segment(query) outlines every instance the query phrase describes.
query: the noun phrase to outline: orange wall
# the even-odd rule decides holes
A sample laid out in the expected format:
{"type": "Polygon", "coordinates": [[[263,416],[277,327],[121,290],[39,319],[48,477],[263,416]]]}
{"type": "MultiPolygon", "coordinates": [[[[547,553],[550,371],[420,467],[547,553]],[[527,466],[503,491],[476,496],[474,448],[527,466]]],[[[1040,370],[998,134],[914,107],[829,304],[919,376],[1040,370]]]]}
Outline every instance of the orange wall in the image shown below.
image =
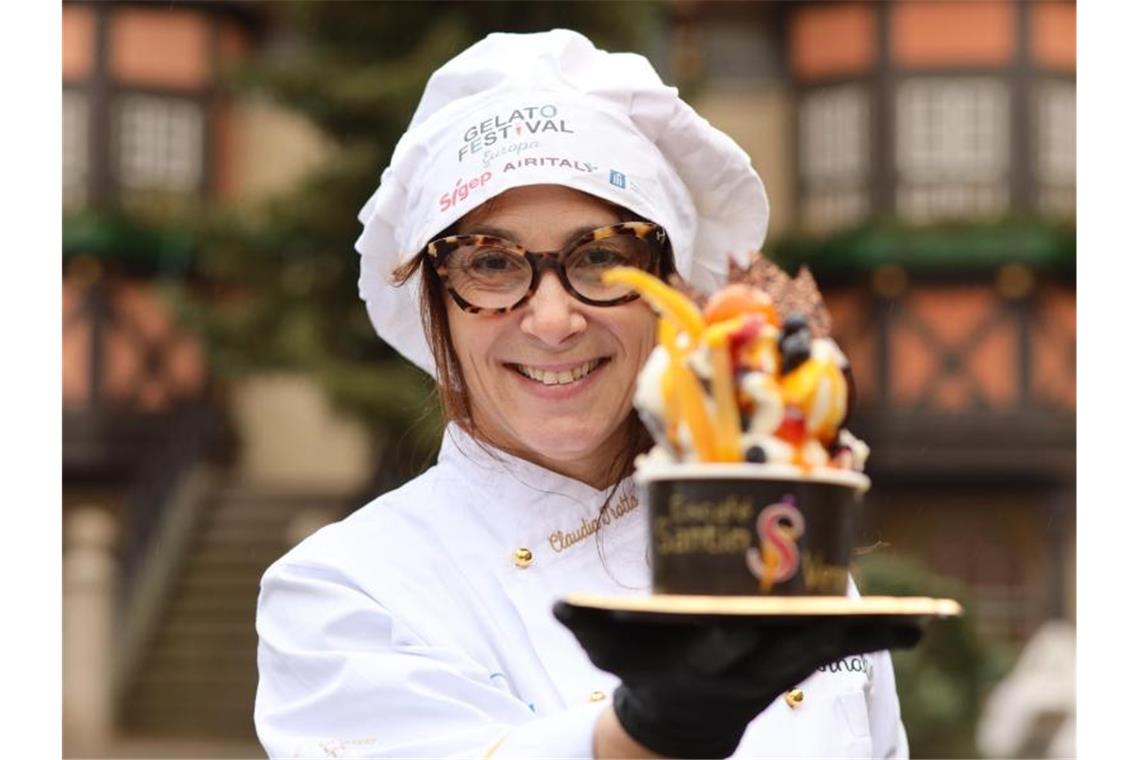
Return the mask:
{"type": "MultiPolygon", "coordinates": [[[[206,361],[202,346],[195,337],[180,330],[170,309],[158,294],[158,287],[144,283],[120,283],[109,287],[110,303],[117,319],[129,324],[129,328],[109,325],[104,336],[104,369],[102,393],[109,402],[132,406],[136,411],[157,411],[167,408],[178,399],[192,397],[202,391],[206,377],[206,361]],[[143,349],[138,344],[139,339],[148,344],[165,344],[162,365],[158,378],[146,379],[143,349]]],[[[91,369],[90,358],[91,324],[81,312],[87,283],[74,277],[65,277],[63,283],[63,404],[65,409],[86,404],[91,369]]]]}
{"type": "Polygon", "coordinates": [[[112,77],[123,84],[179,89],[197,89],[205,86],[211,77],[209,20],[200,12],[177,9],[164,5],[156,8],[122,7],[115,10],[110,23],[110,69],[112,77]]]}
{"type": "MultiPolygon", "coordinates": [[[[1016,46],[1016,3],[1011,0],[894,0],[889,7],[890,53],[892,65],[908,69],[1006,66],[1012,61],[1016,46]]],[[[838,76],[858,76],[867,72],[876,60],[875,3],[845,2],[841,3],[805,3],[792,10],[789,31],[789,64],[796,79],[809,80],[838,76]]],[[[1063,0],[1035,0],[1029,3],[1030,51],[1036,66],[1066,72],[1076,71],[1076,3],[1063,0]]]]}
{"type": "Polygon", "coordinates": [[[90,76],[94,62],[94,12],[90,6],[64,5],[62,9],[62,72],[64,82],[82,80],[90,76]]]}
{"type": "Polygon", "coordinates": [[[873,316],[871,304],[866,292],[859,288],[847,288],[840,290],[829,290],[824,295],[825,304],[831,315],[835,339],[849,360],[855,387],[856,406],[877,397],[876,379],[877,365],[876,358],[876,333],[871,321],[873,316]]]}
{"type": "Polygon", "coordinates": [[[1031,347],[1034,361],[1031,377],[1032,390],[1035,397],[1047,399],[1060,406],[1075,410],[1076,402],[1076,372],[1074,351],[1076,338],[1076,295],[1074,291],[1057,287],[1048,287],[1041,295],[1041,318],[1037,320],[1031,334],[1031,347]]]}
{"type": "MultiPolygon", "coordinates": [[[[900,321],[891,332],[891,348],[895,371],[892,379],[893,403],[905,407],[917,403],[933,377],[942,376],[947,378],[938,383],[933,395],[934,405],[943,410],[962,410],[971,405],[974,378],[987,405],[993,408],[1007,408],[1017,399],[1018,355],[1012,322],[1006,322],[992,329],[981,343],[963,359],[963,372],[948,376],[940,366],[938,347],[931,345],[924,335],[900,321]]],[[[958,348],[1001,306],[988,286],[969,288],[933,288],[912,291],[904,300],[904,306],[948,349],[958,348]]]]}
{"type": "MultiPolygon", "coordinates": [[[[1011,317],[994,326],[966,356],[959,353],[963,371],[949,376],[940,365],[938,347],[905,320],[895,320],[889,337],[893,368],[890,404],[904,409],[922,401],[932,378],[939,378],[929,402],[943,411],[963,410],[972,404],[975,380],[985,406],[995,410],[1009,409],[1019,401],[1020,356],[1016,323],[1011,317]]],[[[1072,289],[1049,284],[1037,296],[1030,332],[1031,372],[1031,397],[1037,402],[1060,409],[1075,410],[1076,373],[1073,352],[1075,337],[1075,294],[1072,289]]],[[[961,347],[974,331],[1006,307],[989,285],[918,287],[903,296],[896,309],[905,309],[949,351],[961,347]]],[[[876,399],[877,339],[869,294],[855,287],[827,291],[824,298],[832,315],[836,339],[852,364],[858,405],[876,399]]]]}
{"type": "Polygon", "coordinates": [[[1069,72],[1076,71],[1076,12],[1075,3],[1063,2],[1036,2],[1031,5],[1030,26],[1031,50],[1034,61],[1038,66],[1069,72]]]}
{"type": "Polygon", "coordinates": [[[90,349],[91,323],[80,316],[82,305],[84,285],[73,277],[65,277],[63,281],[62,296],[63,321],[62,342],[62,388],[63,404],[65,408],[83,405],[86,401],[91,370],[90,365],[90,349]]]}
{"type": "Polygon", "coordinates": [[[856,76],[869,70],[875,59],[876,39],[873,10],[870,4],[821,4],[802,5],[793,12],[790,25],[790,66],[796,78],[806,80],[834,76],[856,76]]]}
{"type": "Polygon", "coordinates": [[[1010,2],[944,2],[938,1],[892,3],[890,10],[891,59],[895,65],[910,68],[953,66],[1000,66],[1009,63],[1014,52],[1014,5],[1010,2]]]}

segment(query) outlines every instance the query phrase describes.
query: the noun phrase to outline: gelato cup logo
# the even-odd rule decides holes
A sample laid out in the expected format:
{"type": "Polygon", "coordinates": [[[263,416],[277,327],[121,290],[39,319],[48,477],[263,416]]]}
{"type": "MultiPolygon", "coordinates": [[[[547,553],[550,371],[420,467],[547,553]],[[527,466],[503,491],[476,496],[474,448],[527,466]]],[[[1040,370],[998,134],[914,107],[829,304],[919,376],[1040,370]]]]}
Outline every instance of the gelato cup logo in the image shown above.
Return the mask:
{"type": "Polygon", "coordinates": [[[789,580],[796,574],[800,562],[799,551],[796,541],[804,532],[805,522],[802,513],[794,506],[794,497],[788,496],[783,500],[766,506],[757,517],[756,529],[760,544],[759,548],[752,547],[747,550],[745,558],[749,570],[760,582],[762,590],[767,594],[775,584],[789,580]]]}
{"type": "Polygon", "coordinates": [[[463,143],[458,150],[457,160],[461,162],[466,158],[496,144],[525,137],[530,138],[545,132],[552,132],[574,134],[564,118],[560,118],[558,109],[553,103],[537,106],[527,106],[513,109],[510,113],[500,113],[469,126],[463,133],[463,143]]]}

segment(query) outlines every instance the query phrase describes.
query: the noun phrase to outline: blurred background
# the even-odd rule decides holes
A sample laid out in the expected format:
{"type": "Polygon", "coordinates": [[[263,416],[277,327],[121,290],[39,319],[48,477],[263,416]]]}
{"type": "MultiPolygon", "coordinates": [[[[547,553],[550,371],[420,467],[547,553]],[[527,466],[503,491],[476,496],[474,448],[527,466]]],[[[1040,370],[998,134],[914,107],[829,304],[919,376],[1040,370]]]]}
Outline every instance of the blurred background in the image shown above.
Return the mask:
{"type": "Polygon", "coordinates": [[[819,281],[856,375],[857,401],[851,428],[872,445],[865,553],[856,564],[863,593],[953,596],[968,608],[963,620],[935,624],[919,649],[895,655],[903,713],[915,757],[1065,757],[1073,755],[1075,582],[1075,4],[1071,2],[573,2],[62,2],[64,747],[68,757],[259,757],[251,716],[256,680],[254,612],[260,572],[293,543],[429,466],[440,434],[429,381],[376,338],[357,297],[356,213],[373,190],[432,70],[487,32],[573,27],[605,48],[643,52],[696,109],[747,149],[771,196],[772,218],[766,252],[790,270],[807,263],[819,281]]]}

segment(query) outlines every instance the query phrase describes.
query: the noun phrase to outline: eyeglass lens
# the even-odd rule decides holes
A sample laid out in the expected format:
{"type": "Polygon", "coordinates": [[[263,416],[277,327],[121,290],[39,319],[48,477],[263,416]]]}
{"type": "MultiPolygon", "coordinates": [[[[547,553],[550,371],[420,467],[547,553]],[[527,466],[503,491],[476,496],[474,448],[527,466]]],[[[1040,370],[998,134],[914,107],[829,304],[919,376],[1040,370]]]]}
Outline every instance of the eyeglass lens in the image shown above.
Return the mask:
{"type": "MultiPolygon", "coordinates": [[[[480,308],[497,309],[511,307],[527,295],[533,279],[533,269],[529,260],[516,249],[488,242],[481,245],[462,246],[449,254],[447,261],[448,283],[459,296],[469,303],[480,308]]],[[[619,265],[648,269],[653,261],[651,244],[646,239],[630,235],[616,235],[611,237],[585,242],[569,252],[562,261],[570,286],[578,295],[594,301],[615,301],[629,294],[630,288],[624,285],[608,285],[602,282],[602,273],[619,265]]]]}

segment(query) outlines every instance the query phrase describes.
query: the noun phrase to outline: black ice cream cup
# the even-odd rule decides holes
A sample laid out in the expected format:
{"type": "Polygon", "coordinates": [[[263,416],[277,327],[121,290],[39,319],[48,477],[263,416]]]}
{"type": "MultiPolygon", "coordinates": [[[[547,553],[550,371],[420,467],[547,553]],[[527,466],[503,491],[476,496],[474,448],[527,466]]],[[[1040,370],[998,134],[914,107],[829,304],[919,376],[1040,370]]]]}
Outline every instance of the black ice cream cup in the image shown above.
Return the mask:
{"type": "Polygon", "coordinates": [[[653,588],[654,594],[746,596],[846,596],[850,558],[859,527],[863,497],[871,483],[863,473],[831,468],[814,468],[807,472],[795,466],[745,463],[653,463],[639,469],[635,477],[649,516],[653,588]]]}

